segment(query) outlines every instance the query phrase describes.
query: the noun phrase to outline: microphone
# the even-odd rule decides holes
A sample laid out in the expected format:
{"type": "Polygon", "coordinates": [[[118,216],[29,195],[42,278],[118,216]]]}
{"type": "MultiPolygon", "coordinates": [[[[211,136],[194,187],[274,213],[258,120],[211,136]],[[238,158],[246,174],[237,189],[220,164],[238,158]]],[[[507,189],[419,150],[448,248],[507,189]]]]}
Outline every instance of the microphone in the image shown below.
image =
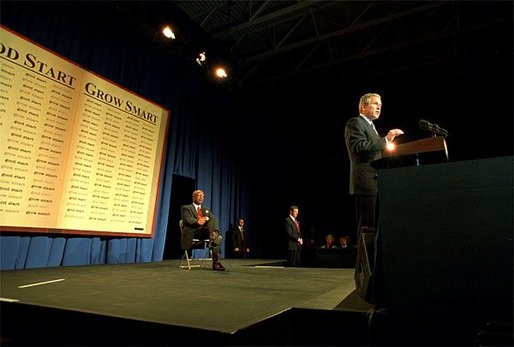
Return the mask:
{"type": "Polygon", "coordinates": [[[437,135],[446,136],[444,137],[448,136],[448,131],[440,127],[436,124],[433,124],[423,119],[419,119],[419,127],[423,130],[425,130],[437,135]]]}

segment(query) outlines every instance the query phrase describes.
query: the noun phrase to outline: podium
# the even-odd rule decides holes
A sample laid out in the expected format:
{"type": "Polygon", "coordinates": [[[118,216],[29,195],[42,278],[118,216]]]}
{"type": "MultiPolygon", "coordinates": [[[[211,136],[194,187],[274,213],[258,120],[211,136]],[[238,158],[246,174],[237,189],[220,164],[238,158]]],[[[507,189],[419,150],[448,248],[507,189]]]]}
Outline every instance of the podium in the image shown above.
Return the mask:
{"type": "MultiPolygon", "coordinates": [[[[366,301],[373,304],[381,304],[384,299],[382,291],[383,284],[381,269],[376,268],[377,262],[381,264],[381,236],[377,234],[375,230],[365,232],[361,232],[361,240],[359,240],[355,277],[356,289],[358,294],[366,301]]],[[[392,148],[382,152],[382,158],[371,164],[378,170],[412,166],[420,166],[420,154],[435,154],[435,157],[431,158],[423,157],[424,161],[439,162],[448,161],[448,151],[446,142],[444,137],[438,136],[431,137],[396,145],[392,148]]],[[[382,189],[380,179],[381,172],[379,175],[379,191],[382,189]]],[[[383,212],[379,211],[379,215],[383,212]]]]}
{"type": "Polygon", "coordinates": [[[449,160],[447,144],[444,137],[438,136],[431,137],[400,144],[394,144],[393,149],[387,149],[382,152],[382,159],[378,160],[373,166],[378,169],[398,167],[409,166],[419,166],[422,160],[424,164],[429,163],[435,163],[444,162],[449,160]]]}
{"type": "Polygon", "coordinates": [[[477,320],[512,318],[513,302],[513,247],[512,240],[513,222],[513,179],[514,157],[500,157],[468,161],[443,163],[413,167],[392,168],[379,171],[379,231],[381,238],[383,277],[379,290],[383,293],[383,305],[391,312],[396,312],[444,317],[454,316],[472,318],[477,320]]]}
{"type": "Polygon", "coordinates": [[[392,150],[386,150],[382,152],[382,157],[386,158],[395,156],[414,155],[431,152],[444,151],[445,157],[448,162],[448,151],[445,139],[439,136],[435,136],[428,138],[422,139],[406,143],[396,145],[392,150]]]}

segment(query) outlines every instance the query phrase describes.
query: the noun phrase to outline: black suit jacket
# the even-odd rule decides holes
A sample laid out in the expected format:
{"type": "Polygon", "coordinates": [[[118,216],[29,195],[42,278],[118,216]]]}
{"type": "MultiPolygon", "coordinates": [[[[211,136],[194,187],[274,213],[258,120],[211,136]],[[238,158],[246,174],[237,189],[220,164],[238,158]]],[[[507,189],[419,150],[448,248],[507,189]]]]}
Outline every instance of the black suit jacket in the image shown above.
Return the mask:
{"type": "Polygon", "coordinates": [[[182,249],[190,249],[192,245],[194,236],[198,237],[202,231],[207,231],[210,233],[214,230],[219,230],[218,223],[216,218],[211,212],[209,208],[202,205],[201,208],[203,215],[209,217],[209,221],[208,221],[203,225],[198,225],[198,219],[197,212],[193,204],[188,204],[181,207],[182,230],[181,231],[181,245],[182,249]]]}
{"type": "Polygon", "coordinates": [[[301,234],[293,220],[288,216],[284,221],[284,228],[286,232],[288,241],[288,250],[291,251],[297,251],[301,248],[300,247],[297,243],[299,238],[301,238],[301,234]]]}
{"type": "Polygon", "coordinates": [[[350,182],[349,189],[351,195],[355,194],[360,195],[377,195],[378,190],[377,181],[378,176],[377,171],[371,164],[382,157],[381,152],[386,146],[387,142],[385,138],[379,136],[368,122],[361,116],[350,118],[347,122],[345,129],[345,140],[350,162],[350,182]]]}
{"type": "Polygon", "coordinates": [[[245,253],[246,249],[247,239],[246,231],[243,226],[242,235],[241,233],[238,226],[237,225],[233,227],[232,234],[232,241],[233,249],[238,248],[240,249],[242,253],[245,253]]]}

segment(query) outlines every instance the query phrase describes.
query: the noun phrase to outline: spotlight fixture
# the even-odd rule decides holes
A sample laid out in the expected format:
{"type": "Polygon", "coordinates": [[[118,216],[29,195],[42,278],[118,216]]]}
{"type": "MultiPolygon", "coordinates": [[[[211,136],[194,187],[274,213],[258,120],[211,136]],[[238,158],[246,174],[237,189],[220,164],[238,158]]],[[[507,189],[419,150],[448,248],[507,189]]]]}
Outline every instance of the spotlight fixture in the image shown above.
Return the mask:
{"type": "Polygon", "coordinates": [[[221,78],[227,78],[228,76],[226,70],[222,67],[216,67],[215,69],[215,73],[216,77],[221,78]]]}
{"type": "Polygon", "coordinates": [[[170,26],[165,26],[162,30],[163,35],[169,39],[176,39],[175,34],[171,28],[170,26]]]}
{"type": "Polygon", "coordinates": [[[206,61],[206,56],[205,52],[200,52],[197,58],[196,57],[196,62],[201,66],[203,66],[205,61],[206,61]]]}

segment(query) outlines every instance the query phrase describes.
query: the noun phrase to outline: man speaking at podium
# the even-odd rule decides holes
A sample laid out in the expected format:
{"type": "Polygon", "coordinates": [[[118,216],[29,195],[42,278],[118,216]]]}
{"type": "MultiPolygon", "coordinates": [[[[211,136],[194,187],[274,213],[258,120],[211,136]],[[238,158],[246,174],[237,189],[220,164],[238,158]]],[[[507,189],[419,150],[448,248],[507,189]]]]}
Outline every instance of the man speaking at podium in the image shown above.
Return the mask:
{"type": "Polygon", "coordinates": [[[355,200],[357,231],[357,240],[360,239],[361,228],[365,226],[374,228],[376,220],[376,204],[378,189],[377,183],[378,172],[370,163],[382,158],[381,154],[388,144],[392,144],[396,136],[404,134],[403,130],[397,129],[390,129],[385,137],[381,137],[378,133],[373,123],[376,119],[380,118],[382,103],[380,94],[371,93],[367,93],[360,98],[359,105],[359,116],[353,117],[347,121],[345,129],[345,141],[350,161],[350,180],[349,187],[350,195],[353,195],[355,200]]]}

